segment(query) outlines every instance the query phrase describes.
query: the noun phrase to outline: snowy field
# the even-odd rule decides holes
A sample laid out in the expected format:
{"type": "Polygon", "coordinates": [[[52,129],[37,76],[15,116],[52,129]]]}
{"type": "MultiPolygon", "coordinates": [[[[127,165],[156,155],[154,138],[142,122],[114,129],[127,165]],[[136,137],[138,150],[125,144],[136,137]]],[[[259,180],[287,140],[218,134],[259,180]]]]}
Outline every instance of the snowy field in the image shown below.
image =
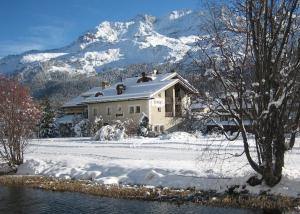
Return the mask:
{"type": "MultiPolygon", "coordinates": [[[[43,175],[69,179],[75,179],[92,180],[96,182],[107,184],[140,184],[154,186],[163,186],[180,188],[193,187],[204,190],[212,189],[219,191],[224,191],[228,185],[237,184],[244,184],[247,178],[253,174],[253,171],[248,164],[244,155],[236,157],[243,152],[242,141],[230,142],[226,141],[223,136],[196,136],[185,133],[175,133],[157,138],[132,138],[119,141],[93,141],[88,138],[63,138],[31,140],[25,156],[26,160],[24,164],[19,167],[18,174],[25,175],[43,175]]],[[[293,150],[288,152],[286,156],[285,167],[283,171],[284,176],[281,183],[271,190],[272,193],[296,196],[300,196],[300,139],[299,137],[293,150]]],[[[259,188],[246,187],[253,193],[257,193],[262,189],[267,190],[268,188],[264,186],[259,188]]]]}

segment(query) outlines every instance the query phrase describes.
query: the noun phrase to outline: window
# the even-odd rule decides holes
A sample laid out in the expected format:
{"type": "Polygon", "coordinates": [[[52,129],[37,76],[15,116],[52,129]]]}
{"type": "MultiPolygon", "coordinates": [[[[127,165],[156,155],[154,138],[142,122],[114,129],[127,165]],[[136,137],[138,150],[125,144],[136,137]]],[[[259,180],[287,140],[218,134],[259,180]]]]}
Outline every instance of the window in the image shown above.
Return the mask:
{"type": "Polygon", "coordinates": [[[111,108],[109,107],[107,107],[107,115],[111,115],[111,108]]]}
{"type": "Polygon", "coordinates": [[[117,107],[117,108],[120,113],[122,111],[122,107],[120,106],[117,107]]]}
{"type": "Polygon", "coordinates": [[[129,109],[129,113],[132,114],[134,113],[134,106],[130,106],[129,109]]]}
{"type": "Polygon", "coordinates": [[[96,116],[97,116],[97,109],[95,107],[93,110],[93,115],[96,116]]]}
{"type": "Polygon", "coordinates": [[[123,117],[123,114],[122,107],[123,106],[119,105],[117,107],[116,117],[123,117]]]}
{"type": "Polygon", "coordinates": [[[160,128],[160,132],[164,132],[165,130],[164,125],[161,125],[160,128]]]}
{"type": "Polygon", "coordinates": [[[158,112],[161,112],[161,107],[158,107],[158,112]]]}
{"type": "Polygon", "coordinates": [[[155,132],[159,132],[159,126],[157,125],[155,125],[154,130],[155,132]]]}
{"type": "Polygon", "coordinates": [[[161,93],[160,94],[159,92],[158,97],[161,97],[161,93]]]}
{"type": "Polygon", "coordinates": [[[123,117],[123,113],[118,113],[117,112],[116,117],[123,117]]]}
{"type": "Polygon", "coordinates": [[[141,111],[140,106],[136,106],[135,114],[136,113],[140,113],[141,111]]]}

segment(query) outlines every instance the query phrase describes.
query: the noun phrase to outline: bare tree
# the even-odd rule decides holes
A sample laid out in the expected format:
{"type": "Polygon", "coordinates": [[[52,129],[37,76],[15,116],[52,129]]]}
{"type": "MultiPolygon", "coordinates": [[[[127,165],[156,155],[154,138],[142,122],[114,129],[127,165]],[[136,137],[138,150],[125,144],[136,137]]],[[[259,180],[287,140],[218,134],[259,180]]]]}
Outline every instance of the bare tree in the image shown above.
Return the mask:
{"type": "MultiPolygon", "coordinates": [[[[281,180],[285,152],[294,146],[296,134],[299,130],[300,112],[300,35],[299,0],[245,0],[214,8],[210,7],[209,31],[212,48],[203,50],[204,56],[201,66],[206,66],[208,76],[211,78],[216,90],[211,93],[212,97],[210,101],[211,113],[214,117],[226,114],[230,116],[242,137],[244,145],[244,152],[252,168],[261,175],[267,185],[274,186],[281,180]],[[250,151],[250,145],[247,132],[251,132],[255,138],[254,153],[250,151]]],[[[226,136],[231,140],[235,140],[237,136],[226,136]]]]}
{"type": "Polygon", "coordinates": [[[9,166],[13,167],[19,165],[23,163],[23,159],[24,151],[26,147],[28,138],[32,132],[36,125],[40,116],[40,112],[30,96],[28,91],[25,87],[21,85],[16,81],[11,79],[7,79],[0,76],[0,144],[0,158],[8,163],[9,166]]]}

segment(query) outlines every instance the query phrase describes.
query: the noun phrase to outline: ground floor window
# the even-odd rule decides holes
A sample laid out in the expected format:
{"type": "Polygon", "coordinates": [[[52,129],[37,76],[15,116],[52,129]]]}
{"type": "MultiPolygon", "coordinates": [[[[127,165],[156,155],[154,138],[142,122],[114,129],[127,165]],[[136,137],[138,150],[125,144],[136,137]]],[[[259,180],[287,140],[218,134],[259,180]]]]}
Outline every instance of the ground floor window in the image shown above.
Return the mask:
{"type": "Polygon", "coordinates": [[[140,106],[136,106],[135,114],[136,113],[140,113],[141,111],[140,106]]]}
{"type": "Polygon", "coordinates": [[[93,115],[96,116],[97,116],[97,112],[98,113],[96,108],[94,108],[93,111],[93,115]]]}
{"type": "Polygon", "coordinates": [[[118,113],[117,112],[116,117],[123,117],[123,113],[118,113]]]}
{"type": "Polygon", "coordinates": [[[111,115],[111,108],[109,107],[107,107],[107,115],[111,115]]]}
{"type": "Polygon", "coordinates": [[[129,106],[129,113],[132,114],[134,113],[134,106],[129,106]]]}
{"type": "Polygon", "coordinates": [[[117,108],[120,113],[122,110],[122,106],[118,105],[118,106],[117,108]]]}
{"type": "Polygon", "coordinates": [[[165,126],[163,125],[150,125],[149,128],[150,126],[150,130],[157,132],[164,132],[165,130],[165,126]]]}

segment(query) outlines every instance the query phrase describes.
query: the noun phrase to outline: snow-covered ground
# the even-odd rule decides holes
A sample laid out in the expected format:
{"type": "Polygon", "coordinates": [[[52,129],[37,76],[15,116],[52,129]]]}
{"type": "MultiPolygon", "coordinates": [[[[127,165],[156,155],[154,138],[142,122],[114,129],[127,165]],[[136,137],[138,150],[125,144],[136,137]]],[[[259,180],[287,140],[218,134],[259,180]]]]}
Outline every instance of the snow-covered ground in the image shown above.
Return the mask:
{"type": "MultiPolygon", "coordinates": [[[[27,161],[19,167],[18,174],[36,174],[64,178],[83,179],[87,179],[106,184],[140,184],[158,186],[158,185],[178,188],[193,187],[204,190],[213,189],[219,191],[224,191],[228,185],[237,184],[244,184],[246,180],[253,172],[244,155],[237,157],[232,156],[241,154],[243,150],[242,141],[230,142],[226,141],[223,136],[197,136],[184,133],[174,133],[158,138],[132,138],[119,141],[111,141],[107,142],[93,141],[88,138],[64,138],[31,140],[25,156],[27,161]]],[[[271,190],[272,193],[295,196],[299,196],[300,192],[300,170],[299,166],[300,160],[300,138],[298,138],[294,149],[286,154],[285,166],[283,172],[284,176],[281,183],[271,190]]],[[[259,188],[246,187],[253,193],[257,193],[262,189],[267,190],[268,188],[264,186],[259,188]]]]}

